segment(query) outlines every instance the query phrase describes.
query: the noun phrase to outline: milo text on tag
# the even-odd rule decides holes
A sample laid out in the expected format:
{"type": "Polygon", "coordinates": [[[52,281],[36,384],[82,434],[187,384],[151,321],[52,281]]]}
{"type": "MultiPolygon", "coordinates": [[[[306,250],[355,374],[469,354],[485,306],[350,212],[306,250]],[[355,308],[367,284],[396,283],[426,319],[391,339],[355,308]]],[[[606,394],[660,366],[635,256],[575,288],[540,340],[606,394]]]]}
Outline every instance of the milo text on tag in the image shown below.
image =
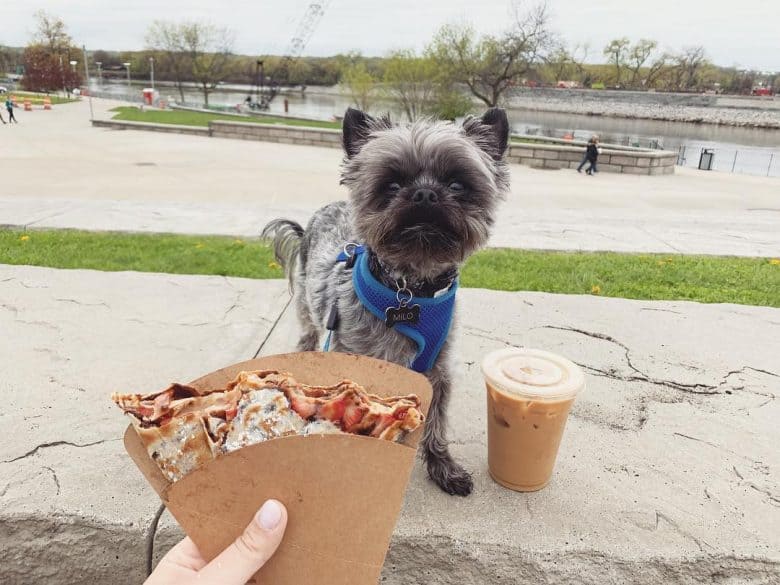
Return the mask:
{"type": "Polygon", "coordinates": [[[386,327],[392,327],[396,324],[418,324],[420,317],[420,305],[411,305],[413,306],[390,307],[386,308],[386,327]]]}

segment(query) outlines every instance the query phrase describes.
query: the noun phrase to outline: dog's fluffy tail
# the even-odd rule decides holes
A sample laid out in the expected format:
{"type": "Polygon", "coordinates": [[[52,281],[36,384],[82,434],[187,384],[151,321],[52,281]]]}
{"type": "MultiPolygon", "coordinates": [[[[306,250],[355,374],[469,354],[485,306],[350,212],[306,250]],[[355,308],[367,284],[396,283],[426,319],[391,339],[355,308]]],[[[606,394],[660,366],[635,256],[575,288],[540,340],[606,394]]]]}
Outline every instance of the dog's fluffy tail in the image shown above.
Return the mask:
{"type": "Polygon", "coordinates": [[[275,257],[284,269],[291,291],[293,290],[294,277],[297,263],[300,259],[300,252],[301,244],[305,230],[299,223],[285,219],[276,219],[265,225],[260,237],[271,239],[275,257]]]}

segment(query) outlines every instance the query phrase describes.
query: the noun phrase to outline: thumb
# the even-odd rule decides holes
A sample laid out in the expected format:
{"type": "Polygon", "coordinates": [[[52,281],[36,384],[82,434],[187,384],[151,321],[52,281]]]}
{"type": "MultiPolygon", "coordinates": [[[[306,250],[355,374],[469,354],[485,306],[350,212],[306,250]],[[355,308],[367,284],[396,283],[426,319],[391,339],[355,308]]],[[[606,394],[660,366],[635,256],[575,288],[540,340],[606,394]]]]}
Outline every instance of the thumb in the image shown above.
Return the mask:
{"type": "Polygon", "coordinates": [[[287,511],[281,503],[275,500],[267,500],[249,525],[238,539],[199,572],[198,576],[202,585],[244,585],[267,561],[275,552],[282,540],[287,522],[287,511]]]}

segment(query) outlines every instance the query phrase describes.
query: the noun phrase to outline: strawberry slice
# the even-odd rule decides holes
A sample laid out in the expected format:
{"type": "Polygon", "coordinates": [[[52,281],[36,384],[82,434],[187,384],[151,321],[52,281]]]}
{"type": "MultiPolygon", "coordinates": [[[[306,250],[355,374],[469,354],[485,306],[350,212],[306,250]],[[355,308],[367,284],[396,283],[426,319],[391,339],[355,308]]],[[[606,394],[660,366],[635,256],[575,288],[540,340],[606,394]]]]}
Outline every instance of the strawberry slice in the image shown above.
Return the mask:
{"type": "Polygon", "coordinates": [[[317,403],[315,399],[299,394],[291,394],[289,397],[292,409],[306,421],[315,415],[317,411],[317,403]]]}

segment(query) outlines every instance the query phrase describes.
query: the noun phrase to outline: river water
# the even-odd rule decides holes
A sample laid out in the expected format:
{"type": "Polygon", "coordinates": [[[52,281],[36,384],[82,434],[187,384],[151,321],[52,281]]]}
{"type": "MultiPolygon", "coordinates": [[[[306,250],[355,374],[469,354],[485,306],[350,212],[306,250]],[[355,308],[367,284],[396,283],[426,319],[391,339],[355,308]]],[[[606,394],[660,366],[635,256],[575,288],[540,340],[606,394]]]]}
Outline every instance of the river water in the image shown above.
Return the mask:
{"type": "MultiPolygon", "coordinates": [[[[522,110],[511,108],[507,110],[513,132],[561,138],[571,134],[575,139],[587,139],[594,134],[599,134],[602,143],[623,144],[671,150],[680,153],[678,164],[697,168],[702,149],[714,150],[713,170],[764,176],[780,177],[780,130],[762,129],[648,120],[639,120],[522,110]]],[[[311,88],[304,93],[292,92],[277,96],[269,108],[272,113],[284,114],[284,99],[288,101],[289,115],[329,120],[341,115],[350,104],[349,98],[338,93],[331,87],[321,92],[311,88]]],[[[210,104],[217,106],[234,106],[243,102],[250,88],[239,86],[227,86],[210,94],[210,104]]],[[[119,97],[127,93],[126,83],[104,83],[102,89],[104,93],[119,97]]],[[[377,112],[388,112],[396,119],[402,118],[399,110],[390,102],[378,101],[373,109],[377,112]]],[[[202,105],[202,94],[194,88],[186,88],[185,99],[188,105],[198,106],[202,105]]],[[[172,87],[158,87],[162,97],[178,102],[178,92],[172,87]]],[[[134,84],[132,97],[137,101],[141,87],[134,84]]]]}

